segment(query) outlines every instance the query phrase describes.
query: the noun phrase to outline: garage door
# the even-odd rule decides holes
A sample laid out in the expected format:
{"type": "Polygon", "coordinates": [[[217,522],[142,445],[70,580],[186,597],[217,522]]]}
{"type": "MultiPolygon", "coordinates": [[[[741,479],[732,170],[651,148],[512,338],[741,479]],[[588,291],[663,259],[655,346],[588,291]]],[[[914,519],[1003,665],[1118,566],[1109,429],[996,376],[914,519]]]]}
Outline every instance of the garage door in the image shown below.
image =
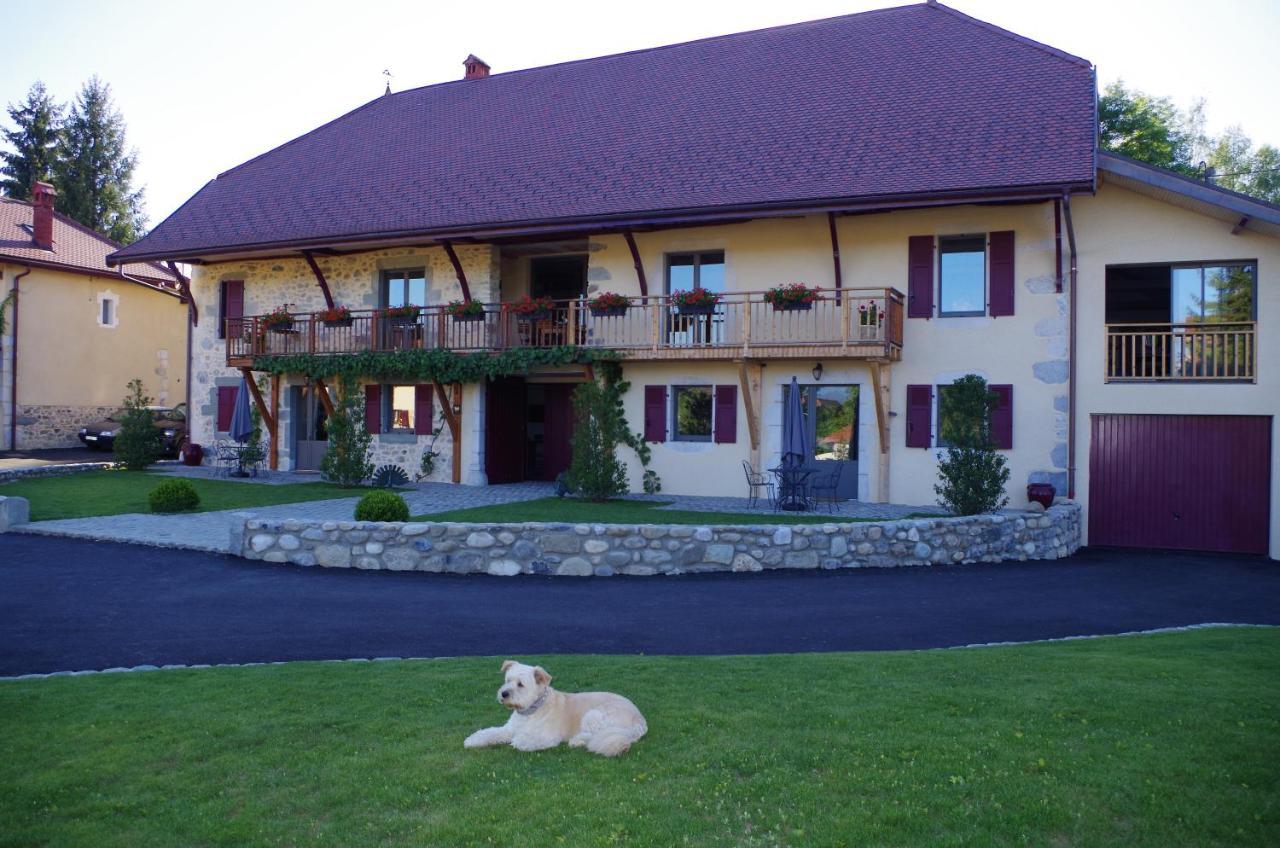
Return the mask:
{"type": "Polygon", "coordinates": [[[1267,553],[1271,460],[1271,417],[1264,416],[1091,415],[1089,544],[1224,552],[1267,553]]]}

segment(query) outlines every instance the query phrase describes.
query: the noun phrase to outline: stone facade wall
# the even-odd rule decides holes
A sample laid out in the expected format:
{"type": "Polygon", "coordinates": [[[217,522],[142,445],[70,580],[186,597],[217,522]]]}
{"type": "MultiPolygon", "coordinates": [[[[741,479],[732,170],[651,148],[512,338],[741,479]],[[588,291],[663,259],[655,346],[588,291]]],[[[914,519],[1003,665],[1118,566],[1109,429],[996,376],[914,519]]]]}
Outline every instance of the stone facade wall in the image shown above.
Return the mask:
{"type": "MultiPolygon", "coordinates": [[[[227,436],[216,432],[217,387],[239,385],[240,372],[225,366],[225,341],[218,338],[220,282],[231,278],[245,281],[245,316],[264,314],[287,302],[297,313],[324,309],[324,298],[307,263],[301,257],[294,259],[228,262],[193,268],[192,290],[200,312],[200,324],[193,330],[190,440],[207,445],[227,436]]],[[[444,304],[463,296],[450,260],[441,248],[396,248],[346,256],[317,258],[336,303],[355,309],[377,308],[382,270],[425,268],[428,305],[444,304]]],[[[475,300],[499,301],[500,262],[497,248],[481,244],[456,247],[475,300]]],[[[412,480],[419,472],[420,459],[432,438],[426,435],[410,441],[397,433],[389,437],[375,436],[372,455],[375,464],[399,463],[412,480]]],[[[473,387],[464,387],[464,484],[484,484],[481,440],[469,438],[472,428],[467,419],[478,415],[473,387]]],[[[282,378],[280,428],[280,468],[286,471],[294,468],[290,388],[300,381],[282,378]]],[[[451,443],[447,426],[434,445],[439,454],[432,480],[451,480],[451,443]]]]}
{"type": "Polygon", "coordinates": [[[100,422],[120,409],[120,405],[106,406],[35,406],[19,404],[17,419],[17,448],[25,450],[56,448],[83,447],[78,438],[78,431],[83,426],[100,422]]]}
{"type": "Polygon", "coordinates": [[[682,526],[524,523],[520,524],[386,523],[247,520],[235,530],[230,549],[248,559],[310,566],[502,575],[551,574],[566,576],[650,575],[773,569],[855,568],[1063,558],[1080,548],[1080,506],[1066,501],[1045,511],[967,517],[789,526],[682,526]]]}

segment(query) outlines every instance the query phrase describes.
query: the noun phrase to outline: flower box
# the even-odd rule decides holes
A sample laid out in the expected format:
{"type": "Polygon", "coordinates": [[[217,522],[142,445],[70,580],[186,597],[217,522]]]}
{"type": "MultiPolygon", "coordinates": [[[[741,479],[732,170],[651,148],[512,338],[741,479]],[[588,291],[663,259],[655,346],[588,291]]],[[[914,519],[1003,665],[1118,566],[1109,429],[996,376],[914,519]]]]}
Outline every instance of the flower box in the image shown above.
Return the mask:
{"type": "Polygon", "coordinates": [[[294,329],[294,320],[280,321],[271,323],[267,325],[268,331],[281,334],[293,333],[294,329]]]}
{"type": "Polygon", "coordinates": [[[336,328],[352,327],[354,319],[349,315],[345,317],[335,318],[323,318],[322,321],[325,327],[336,328]]]}
{"type": "Polygon", "coordinates": [[[395,307],[387,309],[384,314],[389,325],[396,326],[404,326],[416,323],[420,311],[420,307],[411,305],[409,306],[395,307]]]}
{"type": "Polygon", "coordinates": [[[508,312],[513,313],[518,321],[525,322],[540,321],[550,319],[554,311],[554,303],[550,298],[545,296],[534,298],[527,295],[520,300],[503,305],[508,312]]]}
{"type": "Polygon", "coordinates": [[[460,313],[451,313],[452,320],[459,323],[468,322],[479,322],[483,321],[485,317],[483,312],[475,313],[464,312],[460,313]]]}
{"type": "Polygon", "coordinates": [[[353,318],[350,313],[350,310],[345,306],[334,306],[317,314],[324,326],[332,328],[341,327],[350,327],[353,323],[353,318]]]}
{"type": "Polygon", "coordinates": [[[686,316],[702,316],[714,314],[716,307],[716,303],[700,303],[698,304],[686,304],[677,306],[678,315],[686,316]]]}
{"type": "Polygon", "coordinates": [[[589,300],[587,304],[591,315],[597,317],[618,317],[625,314],[630,304],[629,299],[622,295],[610,292],[605,292],[589,300]]]}
{"type": "Polygon", "coordinates": [[[812,302],[793,302],[789,303],[777,303],[773,305],[775,310],[784,312],[791,311],[804,311],[811,310],[813,305],[812,302]]]}
{"type": "Polygon", "coordinates": [[[484,307],[482,303],[472,300],[455,300],[446,305],[445,310],[455,322],[475,322],[484,320],[484,307]]]}
{"type": "Polygon", "coordinates": [[[815,288],[811,288],[802,283],[797,282],[774,287],[766,291],[764,295],[765,302],[770,303],[776,311],[798,311],[811,309],[813,303],[820,299],[819,290],[815,288]]]}
{"type": "Polygon", "coordinates": [[[289,311],[289,304],[283,304],[260,319],[260,325],[272,332],[279,333],[289,333],[293,331],[295,321],[293,316],[289,311]]]}
{"type": "Polygon", "coordinates": [[[516,312],[516,320],[523,322],[531,322],[549,320],[553,314],[552,310],[539,310],[527,312],[516,312]]]}
{"type": "Polygon", "coordinates": [[[622,306],[589,307],[590,314],[595,317],[619,317],[626,314],[628,306],[624,305],[622,306]]]}
{"type": "Polygon", "coordinates": [[[671,294],[670,301],[680,315],[712,315],[723,296],[719,293],[704,289],[694,289],[689,291],[677,290],[671,294]]]}

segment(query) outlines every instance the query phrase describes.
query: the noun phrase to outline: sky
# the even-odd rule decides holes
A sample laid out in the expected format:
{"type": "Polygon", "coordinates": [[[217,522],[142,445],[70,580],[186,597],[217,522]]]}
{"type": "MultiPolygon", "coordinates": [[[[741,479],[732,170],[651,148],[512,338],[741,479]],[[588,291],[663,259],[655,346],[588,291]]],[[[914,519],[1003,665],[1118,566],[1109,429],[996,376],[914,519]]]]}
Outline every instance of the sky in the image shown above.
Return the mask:
{"type": "MultiPolygon", "coordinates": [[[[557,0],[444,3],[438,0],[351,2],[135,0],[0,0],[0,24],[6,45],[0,70],[0,104],[17,103],[37,78],[60,100],[69,100],[93,73],[109,83],[128,126],[128,141],[140,154],[135,184],[146,187],[146,210],[153,227],[214,176],[381,95],[389,69],[395,91],[461,78],[463,59],[472,52],[488,62],[496,73],[894,5],[893,0],[792,0],[783,4],[743,0],[644,0],[635,4],[557,0]]],[[[1088,59],[1096,65],[1101,86],[1121,77],[1130,87],[1172,97],[1182,109],[1204,97],[1210,133],[1239,124],[1255,143],[1280,144],[1280,0],[955,0],[950,5],[973,16],[1088,59]]]]}

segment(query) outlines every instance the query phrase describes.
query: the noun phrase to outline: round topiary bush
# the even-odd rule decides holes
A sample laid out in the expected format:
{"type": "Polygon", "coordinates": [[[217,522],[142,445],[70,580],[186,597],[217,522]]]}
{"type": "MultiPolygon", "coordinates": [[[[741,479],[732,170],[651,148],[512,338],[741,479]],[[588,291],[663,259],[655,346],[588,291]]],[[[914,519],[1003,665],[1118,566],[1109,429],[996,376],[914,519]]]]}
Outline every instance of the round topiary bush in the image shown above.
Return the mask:
{"type": "Polygon", "coordinates": [[[194,509],[199,505],[200,499],[196,490],[190,482],[184,479],[170,479],[161,483],[150,492],[148,498],[151,511],[158,513],[172,513],[194,509]]]}
{"type": "Polygon", "coordinates": [[[404,522],[409,520],[409,510],[406,502],[401,496],[393,492],[383,490],[368,493],[361,498],[356,507],[354,516],[357,521],[392,522],[404,522]]]}

